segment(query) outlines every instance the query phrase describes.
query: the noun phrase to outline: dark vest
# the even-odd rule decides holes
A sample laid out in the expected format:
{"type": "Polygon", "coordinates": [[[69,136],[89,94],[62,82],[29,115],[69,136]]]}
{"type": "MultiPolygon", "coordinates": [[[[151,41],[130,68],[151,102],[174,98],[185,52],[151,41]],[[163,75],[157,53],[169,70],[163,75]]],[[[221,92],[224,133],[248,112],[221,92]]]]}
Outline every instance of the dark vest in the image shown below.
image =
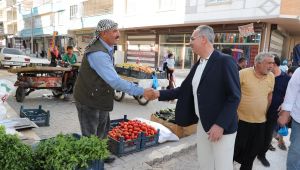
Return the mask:
{"type": "Polygon", "coordinates": [[[113,107],[113,98],[114,92],[113,88],[108,85],[96,72],[96,71],[92,69],[87,59],[89,53],[100,51],[107,53],[108,53],[108,51],[98,39],[88,50],[86,50],[84,55],[80,69],[79,74],[76,81],[74,91],[74,95],[75,101],[93,108],[98,109],[102,111],[112,111],[113,107]]]}

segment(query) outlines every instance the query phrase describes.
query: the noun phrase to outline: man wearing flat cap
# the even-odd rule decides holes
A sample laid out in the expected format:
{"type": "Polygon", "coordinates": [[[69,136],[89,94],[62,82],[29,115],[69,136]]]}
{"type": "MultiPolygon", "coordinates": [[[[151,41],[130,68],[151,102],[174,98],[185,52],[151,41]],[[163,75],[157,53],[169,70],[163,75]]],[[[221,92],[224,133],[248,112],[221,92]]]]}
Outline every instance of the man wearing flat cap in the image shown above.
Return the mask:
{"type": "Polygon", "coordinates": [[[132,83],[120,78],[114,69],[113,60],[113,54],[114,50],[113,46],[117,44],[120,34],[118,30],[118,24],[111,20],[107,19],[99,20],[95,33],[95,36],[86,48],[82,61],[79,74],[76,81],[74,91],[74,96],[76,103],[81,130],[83,136],[97,135],[100,139],[106,138],[110,125],[110,119],[109,112],[113,110],[113,102],[114,90],[122,91],[131,95],[138,96],[144,95],[146,99],[151,97],[154,92],[152,88],[144,89],[132,83]]]}

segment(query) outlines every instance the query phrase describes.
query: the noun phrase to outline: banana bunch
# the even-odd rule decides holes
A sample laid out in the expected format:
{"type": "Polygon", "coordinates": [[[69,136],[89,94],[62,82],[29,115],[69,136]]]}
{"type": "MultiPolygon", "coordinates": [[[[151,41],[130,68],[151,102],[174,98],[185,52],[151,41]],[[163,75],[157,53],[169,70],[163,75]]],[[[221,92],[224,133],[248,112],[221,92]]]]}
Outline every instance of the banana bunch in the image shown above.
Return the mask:
{"type": "Polygon", "coordinates": [[[148,74],[152,74],[154,72],[154,68],[153,70],[152,68],[148,66],[144,66],[139,64],[129,63],[124,63],[120,64],[116,64],[116,67],[119,67],[127,69],[131,69],[137,71],[144,72],[148,74]]]}

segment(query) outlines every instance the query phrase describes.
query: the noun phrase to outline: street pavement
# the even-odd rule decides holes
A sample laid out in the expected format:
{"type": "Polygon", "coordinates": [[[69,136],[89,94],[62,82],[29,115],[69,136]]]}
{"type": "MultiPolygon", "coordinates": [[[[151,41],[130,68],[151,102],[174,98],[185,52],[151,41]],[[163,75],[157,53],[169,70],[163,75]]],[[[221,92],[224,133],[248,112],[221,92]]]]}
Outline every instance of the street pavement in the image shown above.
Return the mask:
{"type": "MultiPolygon", "coordinates": [[[[146,150],[118,158],[111,164],[105,164],[105,169],[117,170],[134,169],[140,170],[144,169],[167,170],[196,170],[198,166],[197,164],[196,141],[196,135],[191,135],[191,136],[181,139],[177,142],[168,142],[146,150]]],[[[42,105],[43,109],[50,110],[50,126],[33,129],[42,139],[51,137],[61,133],[80,133],[80,129],[75,106],[73,101],[66,101],[54,98],[51,97],[51,91],[47,90],[38,90],[25,97],[24,103],[18,103],[13,96],[14,92],[8,101],[9,106],[18,114],[21,104],[26,108],[38,108],[38,105],[42,105]]],[[[150,115],[156,111],[167,108],[174,108],[176,103],[170,102],[151,101],[148,105],[144,106],[139,105],[137,101],[132,97],[127,94],[123,101],[119,102],[115,102],[114,110],[110,113],[111,119],[118,119],[123,117],[123,115],[128,115],[129,120],[136,117],[150,119],[150,115]]],[[[253,170],[260,170],[266,169],[277,170],[281,170],[286,169],[285,166],[287,151],[282,151],[278,149],[274,152],[269,151],[266,157],[270,160],[271,166],[270,168],[265,168],[255,159],[253,170]]],[[[0,79],[6,79],[12,82],[16,82],[16,75],[7,72],[7,70],[0,70],[0,79]]],[[[177,86],[180,85],[184,78],[187,74],[189,70],[178,70],[176,74],[176,82],[177,86]]],[[[287,144],[289,144],[287,136],[285,139],[287,144]]],[[[239,165],[238,164],[234,166],[237,170],[239,165]]],[[[277,146],[275,142],[273,146],[277,146]]]]}

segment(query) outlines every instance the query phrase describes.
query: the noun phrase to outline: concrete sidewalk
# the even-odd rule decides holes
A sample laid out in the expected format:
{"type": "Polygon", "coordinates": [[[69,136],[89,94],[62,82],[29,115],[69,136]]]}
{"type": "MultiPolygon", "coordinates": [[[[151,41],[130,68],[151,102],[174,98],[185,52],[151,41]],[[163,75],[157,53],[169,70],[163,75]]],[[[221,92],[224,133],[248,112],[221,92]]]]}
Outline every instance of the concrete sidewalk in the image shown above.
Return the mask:
{"type": "Polygon", "coordinates": [[[121,157],[117,157],[115,161],[113,163],[109,164],[105,164],[105,169],[110,170],[132,170],[144,170],[153,169],[152,165],[165,162],[184,153],[188,152],[196,147],[196,135],[192,135],[187,137],[183,138],[176,142],[167,142],[154,147],[149,148],[145,150],[131,154],[121,157]]]}
{"type": "MultiPolygon", "coordinates": [[[[116,159],[114,163],[110,164],[105,164],[105,169],[112,170],[132,170],[148,170],[152,169],[159,170],[197,170],[198,168],[196,139],[196,135],[192,135],[181,139],[177,142],[167,142],[159,145],[155,147],[144,150],[136,153],[121,157],[116,159]]],[[[266,156],[269,161],[271,165],[270,167],[264,167],[257,159],[254,161],[253,170],[282,170],[286,169],[286,165],[287,151],[280,150],[277,146],[277,141],[273,140],[272,143],[276,150],[277,151],[268,151],[266,156]]],[[[238,163],[234,163],[234,170],[238,170],[240,166],[238,163]]],[[[287,146],[290,144],[288,136],[284,138],[287,146]]]]}

